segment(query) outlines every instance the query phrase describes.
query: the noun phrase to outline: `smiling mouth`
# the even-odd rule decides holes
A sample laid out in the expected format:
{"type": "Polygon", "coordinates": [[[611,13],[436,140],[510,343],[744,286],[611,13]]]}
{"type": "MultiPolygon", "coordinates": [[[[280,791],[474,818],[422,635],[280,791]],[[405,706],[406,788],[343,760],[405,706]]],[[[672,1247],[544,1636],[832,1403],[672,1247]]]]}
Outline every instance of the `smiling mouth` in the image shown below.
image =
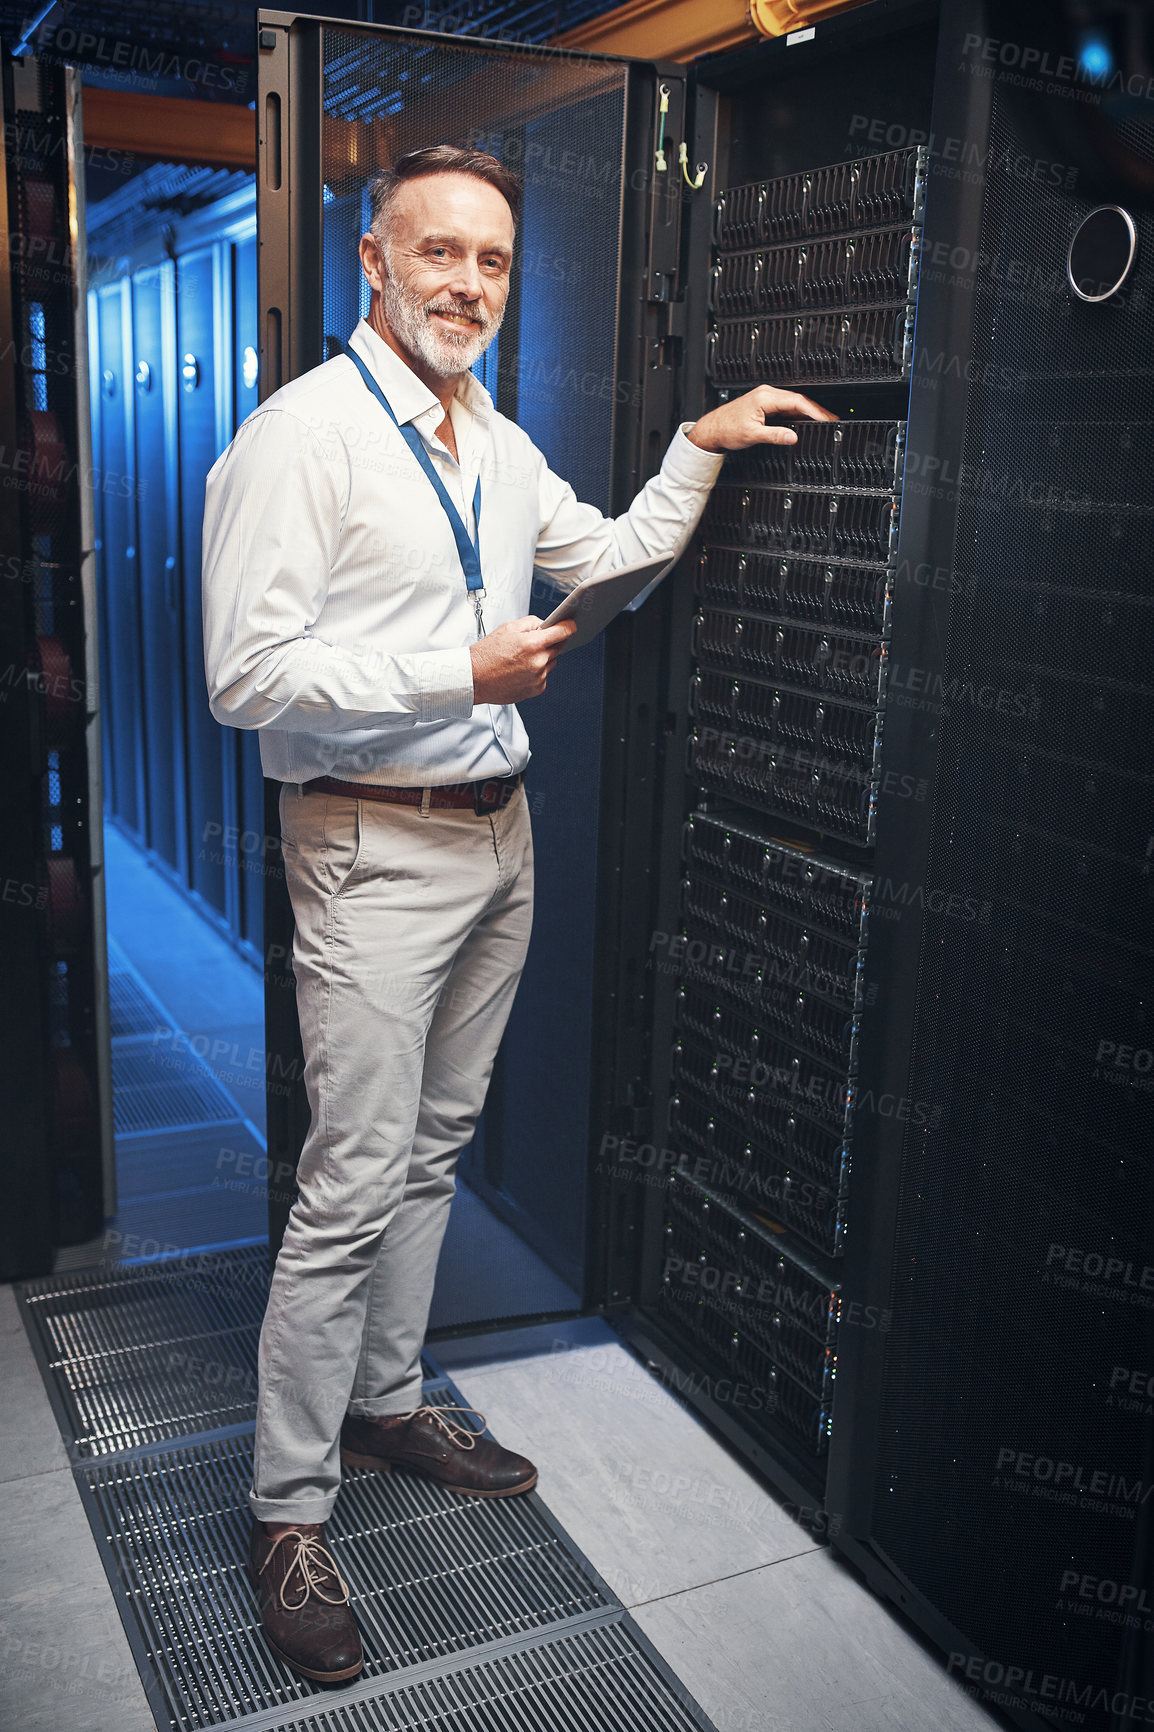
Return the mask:
{"type": "Polygon", "coordinates": [[[435,310],[432,315],[459,329],[479,328],[479,321],[471,316],[450,312],[435,310]]]}

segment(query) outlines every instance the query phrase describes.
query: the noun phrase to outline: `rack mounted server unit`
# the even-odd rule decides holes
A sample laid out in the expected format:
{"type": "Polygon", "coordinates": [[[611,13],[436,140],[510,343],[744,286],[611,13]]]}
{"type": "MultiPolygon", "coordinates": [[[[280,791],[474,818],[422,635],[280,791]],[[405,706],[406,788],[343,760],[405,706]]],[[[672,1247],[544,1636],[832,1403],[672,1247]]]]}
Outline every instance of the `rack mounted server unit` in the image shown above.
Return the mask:
{"type": "MultiPolygon", "coordinates": [[[[528,711],[538,892],[535,934],[469,1182],[846,1556],[929,1633],[962,1683],[1026,1728],[1078,1714],[1096,1732],[1127,1723],[1154,1688],[1142,1619],[1101,1617],[1084,1584],[1115,1583],[1120,1607],[1150,1599],[1154,1437],[1142,1380],[1154,1366],[1151,1256],[1150,917],[1154,784],[1139,749],[1152,724],[1151,475],[1139,429],[1154,418],[1148,366],[1154,263],[1154,122],[1136,100],[1143,36],[1103,9],[873,0],[799,38],[745,47],[682,68],[262,14],[261,311],[265,389],[321,361],[353,326],[365,175],[417,142],[479,143],[525,174],[519,267],[485,383],[585,499],[618,514],[655,470],[678,423],[759,384],[804,392],[839,418],[792,421],[798,439],[730,456],[685,557],[642,607],[558,666],[545,703],[528,711]]],[[[270,1099],[270,1161],[295,1158],[301,1110],[270,1099]]],[[[292,1044],[292,1002],[270,985],[270,1026],[292,1044]]],[[[270,880],[269,934],[284,926],[283,890],[270,880]]]]}

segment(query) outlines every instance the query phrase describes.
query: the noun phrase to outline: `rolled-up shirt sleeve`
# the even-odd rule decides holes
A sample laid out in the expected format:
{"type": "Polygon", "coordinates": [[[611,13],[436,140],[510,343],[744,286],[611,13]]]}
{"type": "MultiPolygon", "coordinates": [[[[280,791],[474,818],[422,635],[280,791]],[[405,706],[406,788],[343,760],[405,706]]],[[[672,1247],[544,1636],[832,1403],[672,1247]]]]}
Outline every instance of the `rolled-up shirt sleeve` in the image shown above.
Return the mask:
{"type": "Polygon", "coordinates": [[[587,579],[627,565],[666,558],[672,563],[681,554],[700,518],[724,461],[723,455],[704,452],[686,437],[692,423],[684,423],[676,432],[657,474],[647,482],[624,514],[614,519],[605,516],[594,507],[579,502],[572,488],[545,466],[539,480],[541,521],[534,561],[560,589],[568,589],[587,579]]]}
{"type": "Polygon", "coordinates": [[[207,477],[201,577],[205,662],[211,712],[219,722],[243,729],[279,729],[319,734],[366,728],[408,715],[421,722],[467,718],[473,710],[472,665],[468,647],[385,653],[374,645],[356,651],[327,641],[315,632],[336,558],[348,495],[346,464],[334,459],[305,421],[280,410],[265,410],[247,420],[207,477]]]}

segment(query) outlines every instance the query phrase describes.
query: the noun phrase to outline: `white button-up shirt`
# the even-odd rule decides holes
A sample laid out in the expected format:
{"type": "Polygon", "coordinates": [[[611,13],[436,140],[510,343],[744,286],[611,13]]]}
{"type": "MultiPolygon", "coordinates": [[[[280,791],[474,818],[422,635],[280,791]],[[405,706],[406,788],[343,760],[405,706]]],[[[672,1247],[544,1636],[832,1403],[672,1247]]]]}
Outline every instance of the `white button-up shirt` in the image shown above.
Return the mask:
{"type": "MultiPolygon", "coordinates": [[[[259,730],[265,776],[294,783],[320,776],[407,786],[442,785],[517,773],[530,758],[527,735],[515,705],[474,704],[470,646],[478,635],[476,618],[447,515],[403,437],[348,358],[342,354],[283,386],[245,420],[207,478],[203,547],[203,610],[206,671],[212,713],[222,724],[259,730]]],[[[613,521],[577,499],[519,427],[495,411],[489,394],[470,373],[448,409],[460,460],[435,436],[445,412],[437,398],[362,319],[351,338],[401,422],[414,424],[472,535],[474,482],[481,483],[480,544],[485,630],[527,615],[535,564],[563,589],[622,565],[678,554],[692,533],[723,459],[697,449],[679,428],[661,467],[623,516],[613,521]]]]}

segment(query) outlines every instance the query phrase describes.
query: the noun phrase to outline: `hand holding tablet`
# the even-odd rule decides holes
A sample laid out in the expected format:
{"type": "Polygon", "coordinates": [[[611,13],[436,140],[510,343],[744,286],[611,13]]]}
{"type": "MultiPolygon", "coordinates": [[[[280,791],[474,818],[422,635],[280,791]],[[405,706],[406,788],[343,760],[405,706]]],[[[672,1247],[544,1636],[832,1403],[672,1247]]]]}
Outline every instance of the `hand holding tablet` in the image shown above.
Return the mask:
{"type": "Polygon", "coordinates": [[[578,628],[559,649],[559,655],[588,643],[606,627],[614,617],[666,572],[674,561],[667,557],[615,569],[608,573],[587,579],[574,588],[542,623],[548,627],[567,619],[577,620],[578,628]]]}

